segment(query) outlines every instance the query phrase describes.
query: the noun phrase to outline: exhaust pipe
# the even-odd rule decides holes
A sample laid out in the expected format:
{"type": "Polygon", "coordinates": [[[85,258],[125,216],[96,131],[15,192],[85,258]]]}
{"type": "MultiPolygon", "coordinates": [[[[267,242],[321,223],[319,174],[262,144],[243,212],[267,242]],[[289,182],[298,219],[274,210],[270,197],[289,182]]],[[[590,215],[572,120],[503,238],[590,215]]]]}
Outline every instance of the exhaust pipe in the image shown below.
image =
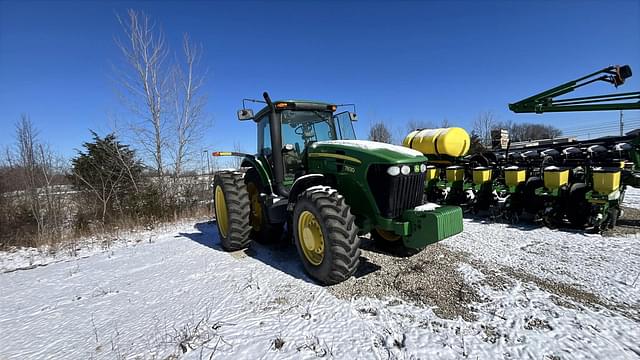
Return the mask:
{"type": "Polygon", "coordinates": [[[277,115],[275,107],[270,98],[269,94],[265,91],[263,94],[265,101],[270,108],[271,111],[269,116],[270,132],[272,147],[272,158],[274,170],[275,184],[274,191],[279,195],[288,198],[290,192],[283,186],[284,176],[284,166],[282,154],[282,148],[281,125],[277,115]]]}

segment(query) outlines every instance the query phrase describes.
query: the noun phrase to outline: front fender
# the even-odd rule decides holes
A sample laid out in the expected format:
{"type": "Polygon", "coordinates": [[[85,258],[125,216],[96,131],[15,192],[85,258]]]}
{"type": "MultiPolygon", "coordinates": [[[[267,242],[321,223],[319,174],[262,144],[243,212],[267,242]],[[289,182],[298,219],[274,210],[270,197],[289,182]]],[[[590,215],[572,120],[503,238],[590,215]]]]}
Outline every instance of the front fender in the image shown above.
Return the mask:
{"type": "Polygon", "coordinates": [[[300,177],[295,180],[291,188],[289,195],[289,201],[292,205],[296,201],[299,194],[310,187],[318,185],[328,185],[326,177],[322,174],[308,174],[300,177]]]}

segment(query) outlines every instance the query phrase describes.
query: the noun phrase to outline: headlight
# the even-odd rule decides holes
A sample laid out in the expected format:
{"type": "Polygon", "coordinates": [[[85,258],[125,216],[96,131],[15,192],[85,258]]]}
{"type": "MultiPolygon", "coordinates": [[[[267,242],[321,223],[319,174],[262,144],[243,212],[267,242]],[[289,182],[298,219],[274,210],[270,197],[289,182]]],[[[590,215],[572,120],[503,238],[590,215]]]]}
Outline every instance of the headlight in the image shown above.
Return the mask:
{"type": "Polygon", "coordinates": [[[404,175],[408,175],[410,172],[410,167],[406,165],[403,165],[400,169],[401,173],[404,175]]]}
{"type": "Polygon", "coordinates": [[[400,171],[400,168],[397,166],[392,166],[387,169],[387,173],[392,176],[396,176],[399,175],[400,171]]]}
{"type": "Polygon", "coordinates": [[[420,170],[422,173],[426,172],[427,166],[425,164],[421,164],[420,166],[420,170]]]}

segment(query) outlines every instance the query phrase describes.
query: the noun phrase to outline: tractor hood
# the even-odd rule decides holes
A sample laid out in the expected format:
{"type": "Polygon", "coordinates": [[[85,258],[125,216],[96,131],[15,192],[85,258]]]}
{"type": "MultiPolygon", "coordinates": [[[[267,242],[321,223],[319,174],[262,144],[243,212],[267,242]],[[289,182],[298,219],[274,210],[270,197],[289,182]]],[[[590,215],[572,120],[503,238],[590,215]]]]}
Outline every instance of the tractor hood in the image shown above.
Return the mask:
{"type": "Polygon", "coordinates": [[[428,160],[421,152],[401,146],[372,141],[360,140],[333,140],[331,141],[319,141],[312,144],[308,149],[308,153],[310,157],[316,157],[321,156],[341,158],[348,160],[347,158],[354,158],[363,163],[409,163],[424,162],[428,160]]]}

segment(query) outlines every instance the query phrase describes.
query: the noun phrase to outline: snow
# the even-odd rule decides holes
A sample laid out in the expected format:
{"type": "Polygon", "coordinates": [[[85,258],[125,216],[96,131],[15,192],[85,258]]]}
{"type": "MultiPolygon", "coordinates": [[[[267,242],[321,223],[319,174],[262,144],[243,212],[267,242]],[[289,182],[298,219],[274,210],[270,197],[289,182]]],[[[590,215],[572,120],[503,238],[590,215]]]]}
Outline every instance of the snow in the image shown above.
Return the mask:
{"type": "MultiPolygon", "coordinates": [[[[127,233],[107,247],[91,246],[91,241],[78,243],[80,256],[41,256],[36,268],[17,270],[28,263],[28,252],[0,253],[2,268],[0,275],[0,359],[153,359],[173,357],[184,359],[233,358],[279,358],[292,359],[322,357],[349,358],[543,359],[548,357],[625,359],[639,357],[640,309],[640,242],[636,236],[604,238],[599,236],[540,228],[465,220],[465,232],[442,242],[443,246],[469,255],[468,261],[461,262],[457,269],[481,296],[481,301],[469,304],[477,320],[440,319],[429,306],[417,306],[394,298],[376,299],[361,297],[342,301],[311,281],[302,271],[295,249],[254,244],[247,252],[222,252],[214,223],[183,223],[158,229],[127,233]],[[587,305],[566,297],[560,306],[556,296],[535,282],[508,274],[521,271],[542,281],[572,285],[600,297],[608,306],[587,305]],[[512,281],[501,286],[492,286],[488,279],[490,271],[497,271],[512,281]]],[[[636,189],[626,194],[640,198],[636,189]]]]}
{"type": "Polygon", "coordinates": [[[495,264],[511,269],[527,273],[542,279],[567,284],[576,285],[592,293],[599,294],[606,299],[631,307],[640,317],[640,283],[633,283],[640,272],[640,240],[639,235],[623,237],[604,237],[598,234],[589,234],[524,225],[517,227],[500,223],[487,224],[465,219],[464,231],[456,237],[445,240],[444,243],[451,248],[469,253],[474,258],[485,263],[495,264]]]}
{"type": "MultiPolygon", "coordinates": [[[[150,243],[95,254],[91,257],[55,263],[33,269],[2,274],[0,278],[0,334],[0,358],[64,359],[75,358],[162,358],[182,354],[179,343],[185,338],[186,358],[199,358],[201,352],[207,356],[214,352],[219,357],[253,358],[261,356],[295,358],[313,353],[315,339],[319,337],[318,352],[327,347],[338,358],[362,358],[371,351],[372,345],[367,337],[360,336],[367,331],[366,323],[360,321],[349,304],[338,300],[321,287],[314,285],[302,274],[296,271],[293,276],[264,263],[258,256],[269,256],[269,248],[261,248],[257,258],[221,252],[217,238],[207,236],[190,226],[180,226],[171,234],[162,236],[150,243]],[[273,349],[273,341],[281,337],[285,342],[280,350],[273,349]],[[336,324],[342,324],[340,333],[333,336],[336,324]]],[[[216,234],[211,225],[205,225],[207,235],[216,234]]]]}
{"type": "Polygon", "coordinates": [[[627,187],[625,192],[623,201],[622,206],[632,208],[636,209],[640,209],[640,189],[635,188],[631,187],[627,187]]]}
{"type": "Polygon", "coordinates": [[[435,203],[425,203],[425,204],[418,206],[413,209],[416,211],[432,211],[441,206],[435,203]]]}
{"type": "Polygon", "coordinates": [[[351,147],[369,151],[373,151],[382,149],[400,153],[404,155],[413,157],[424,156],[421,152],[406,147],[390,144],[379,142],[364,140],[331,140],[325,141],[316,142],[316,144],[331,144],[351,147]]]}

